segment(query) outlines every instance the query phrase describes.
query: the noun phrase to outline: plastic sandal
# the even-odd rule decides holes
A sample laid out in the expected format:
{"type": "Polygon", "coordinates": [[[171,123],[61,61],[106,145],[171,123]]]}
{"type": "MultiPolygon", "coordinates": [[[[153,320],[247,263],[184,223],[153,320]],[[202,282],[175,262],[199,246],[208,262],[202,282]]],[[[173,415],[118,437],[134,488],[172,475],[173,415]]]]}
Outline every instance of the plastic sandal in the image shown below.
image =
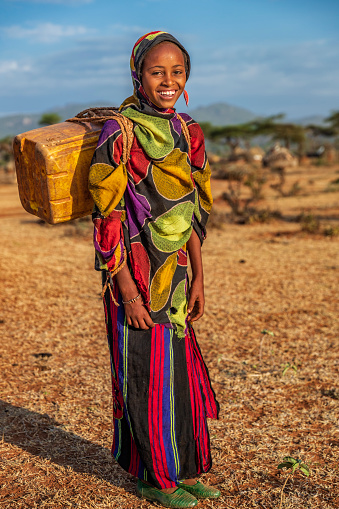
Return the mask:
{"type": "Polygon", "coordinates": [[[219,490],[215,488],[205,485],[197,480],[196,484],[192,485],[185,484],[182,482],[179,483],[180,488],[184,490],[193,495],[196,499],[203,498],[218,498],[221,494],[219,490]]]}
{"type": "Polygon", "coordinates": [[[162,491],[154,487],[148,485],[144,483],[140,480],[138,480],[137,485],[137,492],[139,496],[151,501],[155,501],[161,504],[162,506],[175,509],[188,508],[196,506],[198,502],[196,498],[186,491],[180,488],[179,488],[174,492],[170,494],[162,492],[162,491]]]}

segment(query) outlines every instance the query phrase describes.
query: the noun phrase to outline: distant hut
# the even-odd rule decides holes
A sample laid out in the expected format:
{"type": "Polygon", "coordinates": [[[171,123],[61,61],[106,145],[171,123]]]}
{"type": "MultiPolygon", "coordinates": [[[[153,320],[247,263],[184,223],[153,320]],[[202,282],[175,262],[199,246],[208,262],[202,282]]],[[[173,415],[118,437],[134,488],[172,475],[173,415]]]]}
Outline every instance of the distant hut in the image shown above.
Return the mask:
{"type": "Polygon", "coordinates": [[[265,155],[262,160],[264,167],[267,167],[274,171],[278,173],[283,172],[288,167],[292,167],[297,165],[297,158],[292,155],[290,151],[286,148],[281,146],[277,142],[265,155]]]}
{"type": "Polygon", "coordinates": [[[228,158],[228,161],[233,162],[246,162],[247,160],[247,150],[244,149],[238,146],[237,146],[235,147],[234,147],[231,153],[228,158]]]}
{"type": "Polygon", "coordinates": [[[248,151],[247,152],[247,159],[250,163],[258,165],[258,164],[262,165],[263,157],[265,156],[265,152],[262,148],[258,146],[253,146],[255,147],[250,147],[248,151]]]}
{"type": "Polygon", "coordinates": [[[221,157],[217,155],[210,152],[208,152],[207,155],[209,162],[213,164],[214,163],[219,163],[221,159],[221,157]]]}

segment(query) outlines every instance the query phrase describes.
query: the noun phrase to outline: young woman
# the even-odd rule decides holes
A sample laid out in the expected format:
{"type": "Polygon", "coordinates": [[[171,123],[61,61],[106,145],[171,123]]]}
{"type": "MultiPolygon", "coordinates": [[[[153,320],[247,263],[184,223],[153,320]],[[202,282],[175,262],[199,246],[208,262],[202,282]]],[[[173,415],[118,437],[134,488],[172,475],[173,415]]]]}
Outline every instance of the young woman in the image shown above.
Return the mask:
{"type": "Polygon", "coordinates": [[[197,481],[196,477],[211,469],[210,444],[206,418],[218,418],[218,406],[203,359],[191,324],[203,315],[204,307],[203,271],[200,248],[206,234],[205,227],[211,207],[210,171],[205,151],[203,134],[199,125],[186,114],[178,115],[173,107],[182,93],[186,97],[185,85],[190,73],[190,58],[184,47],[171,35],[165,32],[151,32],[138,40],[132,51],[131,66],[134,94],[123,102],[119,110],[123,116],[133,122],[132,144],[127,164],[121,162],[125,148],[121,127],[115,119],[107,121],[102,130],[90,170],[89,185],[95,204],[93,216],[96,268],[103,271],[104,302],[112,371],[114,422],[113,456],[125,470],[138,478],[137,491],[139,495],[168,507],[192,507],[197,504],[197,498],[218,497],[220,492],[197,481]],[[187,278],[187,252],[192,266],[192,282],[187,278]]]}

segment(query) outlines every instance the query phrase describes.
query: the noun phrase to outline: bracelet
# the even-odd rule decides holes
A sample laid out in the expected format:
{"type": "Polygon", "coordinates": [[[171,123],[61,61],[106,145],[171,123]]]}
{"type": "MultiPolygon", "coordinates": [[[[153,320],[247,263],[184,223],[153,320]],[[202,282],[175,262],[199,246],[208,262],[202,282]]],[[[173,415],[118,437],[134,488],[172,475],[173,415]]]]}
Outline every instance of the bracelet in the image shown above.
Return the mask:
{"type": "Polygon", "coordinates": [[[138,300],[141,296],[140,292],[136,297],[131,299],[127,301],[122,301],[123,304],[132,304],[138,300]]]}

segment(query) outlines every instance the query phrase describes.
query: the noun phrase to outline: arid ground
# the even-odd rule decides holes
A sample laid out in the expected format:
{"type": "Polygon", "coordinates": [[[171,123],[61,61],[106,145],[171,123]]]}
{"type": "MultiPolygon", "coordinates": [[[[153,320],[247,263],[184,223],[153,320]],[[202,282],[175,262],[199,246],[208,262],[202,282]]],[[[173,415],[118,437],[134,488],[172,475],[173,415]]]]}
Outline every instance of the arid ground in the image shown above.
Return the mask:
{"type": "MultiPolygon", "coordinates": [[[[298,196],[280,197],[268,186],[262,206],[280,210],[282,217],[263,224],[239,225],[226,223],[210,230],[203,248],[206,285],[206,313],[196,326],[197,335],[221,406],[220,420],[210,422],[214,468],[202,478],[222,491],[219,501],[206,500],[198,503],[200,508],[323,509],[339,507],[339,320],[338,311],[339,249],[339,187],[332,183],[339,178],[339,165],[295,168],[289,172],[288,183],[298,180],[301,189],[298,196]],[[293,476],[277,467],[287,455],[302,460],[310,467],[310,476],[306,477],[297,470],[293,476]],[[319,232],[304,232],[296,219],[303,211],[321,222],[319,232]]],[[[15,185],[1,185],[0,190],[1,273],[0,348],[0,508],[81,509],[146,508],[155,506],[135,496],[135,480],[116,464],[109,453],[112,439],[112,412],[109,363],[100,290],[100,275],[93,270],[93,252],[89,222],[53,226],[44,225],[21,208],[15,185]]],[[[227,183],[214,180],[215,211],[228,211],[220,196],[227,183]]]]}

